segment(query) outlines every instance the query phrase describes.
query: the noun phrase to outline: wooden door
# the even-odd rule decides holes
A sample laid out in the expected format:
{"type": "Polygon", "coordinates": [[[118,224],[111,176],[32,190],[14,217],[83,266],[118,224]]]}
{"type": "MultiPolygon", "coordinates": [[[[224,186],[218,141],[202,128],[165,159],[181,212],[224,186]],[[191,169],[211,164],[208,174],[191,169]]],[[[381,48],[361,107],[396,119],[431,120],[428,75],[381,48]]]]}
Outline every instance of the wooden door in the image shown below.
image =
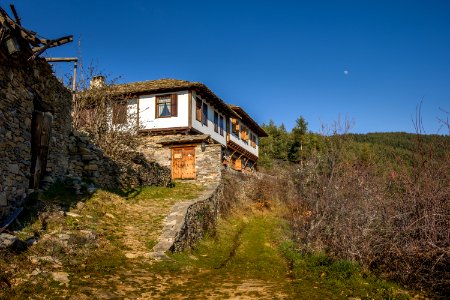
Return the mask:
{"type": "Polygon", "coordinates": [[[185,147],[183,148],[172,148],[172,179],[196,179],[195,164],[195,147],[185,147]]]}
{"type": "Polygon", "coordinates": [[[238,171],[241,171],[242,169],[242,162],[241,158],[239,158],[237,159],[236,160],[234,165],[234,169],[238,171]]]}
{"type": "Polygon", "coordinates": [[[32,156],[31,161],[31,172],[30,183],[29,187],[33,189],[39,188],[40,181],[44,174],[46,169],[47,161],[47,157],[49,148],[49,144],[51,132],[52,120],[52,114],[48,112],[34,111],[33,114],[31,132],[32,130],[31,152],[32,156]]]}

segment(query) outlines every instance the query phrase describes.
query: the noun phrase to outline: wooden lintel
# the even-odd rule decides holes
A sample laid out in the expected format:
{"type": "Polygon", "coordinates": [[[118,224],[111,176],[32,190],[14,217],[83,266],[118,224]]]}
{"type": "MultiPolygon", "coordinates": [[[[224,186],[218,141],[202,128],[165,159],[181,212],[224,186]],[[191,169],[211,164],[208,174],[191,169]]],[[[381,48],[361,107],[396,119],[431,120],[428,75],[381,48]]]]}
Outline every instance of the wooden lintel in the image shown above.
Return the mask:
{"type": "Polygon", "coordinates": [[[46,58],[44,59],[48,62],[77,62],[78,60],[78,58],[76,57],[69,57],[65,58],[61,57],[57,57],[55,58],[46,58]]]}

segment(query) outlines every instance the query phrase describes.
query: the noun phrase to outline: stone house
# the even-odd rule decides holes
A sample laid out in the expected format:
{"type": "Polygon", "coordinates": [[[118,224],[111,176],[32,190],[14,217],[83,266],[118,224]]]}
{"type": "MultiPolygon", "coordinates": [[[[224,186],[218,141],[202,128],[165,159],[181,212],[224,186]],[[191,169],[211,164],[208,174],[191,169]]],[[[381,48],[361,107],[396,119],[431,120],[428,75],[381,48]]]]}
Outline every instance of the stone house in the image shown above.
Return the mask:
{"type": "MultiPolygon", "coordinates": [[[[251,172],[256,169],[260,137],[268,136],[264,130],[240,107],[227,104],[202,83],[171,79],[162,79],[157,80],[114,85],[108,87],[106,91],[123,100],[116,101],[112,108],[110,122],[113,127],[127,122],[135,123],[143,140],[142,152],[150,159],[154,160],[171,169],[173,179],[195,179],[199,181],[206,181],[215,180],[224,166],[243,172],[251,172]]],[[[97,77],[91,84],[97,87],[102,85],[103,77],[97,77]]]]}

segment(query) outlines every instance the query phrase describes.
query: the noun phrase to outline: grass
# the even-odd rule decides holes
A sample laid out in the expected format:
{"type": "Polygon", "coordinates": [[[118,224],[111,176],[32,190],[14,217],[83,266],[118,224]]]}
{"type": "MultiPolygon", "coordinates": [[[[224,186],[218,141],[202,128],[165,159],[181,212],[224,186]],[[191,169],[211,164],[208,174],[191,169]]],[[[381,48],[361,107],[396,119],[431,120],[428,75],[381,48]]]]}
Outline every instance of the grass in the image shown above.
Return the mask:
{"type": "MultiPolygon", "coordinates": [[[[359,297],[363,299],[396,299],[409,298],[398,286],[379,279],[365,272],[352,262],[334,261],[323,254],[306,255],[296,251],[290,239],[289,225],[280,217],[281,208],[276,205],[258,212],[245,206],[227,218],[219,220],[217,230],[202,240],[194,250],[169,255],[169,260],[156,262],[145,256],[155,244],[160,233],[163,220],[175,202],[193,199],[202,191],[201,187],[185,183],[177,183],[173,188],[147,187],[132,191],[108,191],[100,190],[79,202],[71,200],[72,195],[52,191],[42,197],[48,207],[59,207],[48,212],[47,228],[36,245],[20,255],[1,257],[0,266],[13,284],[13,289],[0,288],[0,299],[41,298],[67,298],[74,295],[78,299],[107,298],[153,298],[162,299],[185,298],[229,298],[233,297],[271,299],[346,299],[350,297],[359,297]],[[67,286],[51,279],[54,271],[65,272],[69,275],[70,282],[67,286]],[[65,208],[69,208],[72,216],[59,213],[65,208]],[[64,208],[52,203],[52,199],[64,204],[64,208]],[[29,276],[35,270],[42,272],[37,275],[29,276]]],[[[37,219],[20,230],[25,235],[42,228],[42,218],[37,219]]]]}
{"type": "Polygon", "coordinates": [[[178,274],[186,279],[185,283],[170,286],[161,296],[168,298],[191,297],[207,294],[213,298],[242,297],[300,299],[348,299],[348,297],[358,297],[362,299],[407,299],[411,297],[399,286],[380,279],[362,270],[357,264],[347,261],[334,261],[324,253],[310,254],[301,254],[293,248],[293,244],[289,239],[289,229],[286,223],[273,212],[258,213],[249,215],[247,211],[220,222],[215,235],[207,237],[193,251],[171,255],[171,260],[152,265],[152,271],[169,277],[178,274]],[[243,291],[239,287],[246,287],[243,291]],[[250,287],[245,285],[250,283],[250,287]]]}
{"type": "Polygon", "coordinates": [[[4,285],[0,285],[0,299],[19,299],[28,298],[30,294],[35,298],[56,298],[71,295],[78,295],[81,288],[94,298],[101,298],[107,294],[95,294],[99,291],[107,291],[119,285],[118,279],[125,278],[123,274],[129,270],[138,269],[148,265],[149,261],[131,260],[127,257],[131,250],[139,255],[148,253],[156,242],[162,228],[162,221],[176,202],[195,198],[203,190],[200,186],[178,182],[173,187],[145,187],[135,190],[126,197],[120,196],[124,192],[99,190],[90,196],[78,196],[61,184],[57,184],[34,200],[34,204],[28,208],[26,218],[15,229],[17,235],[24,239],[39,232],[40,238],[38,243],[20,255],[11,255],[7,253],[0,253],[0,275],[5,275],[14,287],[10,290],[4,285]],[[65,288],[52,279],[51,272],[64,272],[69,274],[70,282],[69,288],[65,288]],[[44,260],[48,256],[52,260],[44,260]],[[71,214],[65,215],[69,210],[71,214]],[[38,274],[29,276],[34,272],[38,274]]]}
{"type": "Polygon", "coordinates": [[[284,256],[290,263],[292,273],[295,292],[300,297],[336,299],[346,299],[349,297],[356,297],[364,299],[408,299],[412,297],[397,284],[383,280],[368,272],[360,268],[358,264],[354,262],[342,260],[334,260],[323,253],[302,254],[295,250],[292,242],[286,242],[281,245],[281,249],[284,256]]]}

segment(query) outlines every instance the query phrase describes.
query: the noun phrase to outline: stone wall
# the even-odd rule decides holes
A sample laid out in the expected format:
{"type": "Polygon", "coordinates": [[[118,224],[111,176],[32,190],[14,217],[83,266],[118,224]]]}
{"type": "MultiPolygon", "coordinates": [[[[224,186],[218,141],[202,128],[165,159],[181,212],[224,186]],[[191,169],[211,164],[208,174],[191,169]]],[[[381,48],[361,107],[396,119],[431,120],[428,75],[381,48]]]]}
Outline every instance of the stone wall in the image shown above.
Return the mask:
{"type": "Polygon", "coordinates": [[[41,178],[41,185],[44,189],[59,180],[67,182],[67,179],[77,182],[87,179],[102,187],[112,188],[123,187],[133,187],[143,185],[169,185],[171,178],[170,170],[154,162],[148,162],[143,155],[135,151],[128,151],[120,161],[115,161],[108,157],[86,137],[73,132],[71,112],[72,106],[72,95],[54,75],[50,65],[42,59],[28,62],[28,57],[22,57],[20,52],[8,57],[0,47],[0,222],[16,208],[23,206],[28,195],[35,190],[29,189],[31,173],[31,157],[32,121],[33,111],[49,112],[52,116],[52,123],[46,169],[41,178]]]}
{"type": "Polygon", "coordinates": [[[219,144],[207,144],[205,150],[206,151],[202,151],[200,145],[197,145],[195,149],[196,159],[196,166],[197,182],[204,184],[209,184],[219,182],[221,177],[222,163],[221,156],[222,158],[222,146],[219,144]]]}
{"type": "Polygon", "coordinates": [[[69,142],[70,162],[68,176],[75,179],[80,179],[91,181],[102,187],[111,188],[116,188],[120,187],[127,188],[131,188],[144,185],[150,185],[167,186],[171,181],[171,174],[169,169],[161,166],[155,162],[148,162],[142,153],[130,150],[125,152],[122,160],[114,160],[104,154],[102,150],[93,144],[88,137],[80,133],[75,133],[70,135],[69,142]]]}
{"type": "Polygon", "coordinates": [[[37,110],[50,112],[53,117],[52,132],[47,163],[47,170],[55,178],[61,177],[67,172],[68,164],[68,142],[67,137],[71,130],[71,94],[52,74],[51,68],[44,60],[28,61],[26,57],[21,57],[19,53],[12,59],[0,50],[0,171],[0,220],[16,207],[21,206],[29,192],[29,186],[31,162],[31,130],[33,110],[37,110]]]}
{"type": "MultiPolygon", "coordinates": [[[[201,148],[200,142],[195,144],[196,167],[196,178],[195,182],[206,185],[220,182],[222,166],[222,146],[219,144],[207,143],[204,152],[201,148]]],[[[172,166],[171,145],[161,145],[160,142],[163,139],[168,139],[168,135],[164,136],[153,136],[143,137],[141,142],[142,146],[139,150],[143,153],[148,160],[156,162],[163,166],[168,168],[171,170],[172,166]]]]}
{"type": "Polygon", "coordinates": [[[157,244],[153,249],[152,257],[156,258],[163,258],[166,251],[177,252],[191,248],[209,231],[215,229],[219,211],[218,212],[219,203],[223,196],[223,183],[209,185],[207,189],[203,194],[193,201],[181,202],[174,205],[171,212],[166,218],[163,230],[157,244]]]}

